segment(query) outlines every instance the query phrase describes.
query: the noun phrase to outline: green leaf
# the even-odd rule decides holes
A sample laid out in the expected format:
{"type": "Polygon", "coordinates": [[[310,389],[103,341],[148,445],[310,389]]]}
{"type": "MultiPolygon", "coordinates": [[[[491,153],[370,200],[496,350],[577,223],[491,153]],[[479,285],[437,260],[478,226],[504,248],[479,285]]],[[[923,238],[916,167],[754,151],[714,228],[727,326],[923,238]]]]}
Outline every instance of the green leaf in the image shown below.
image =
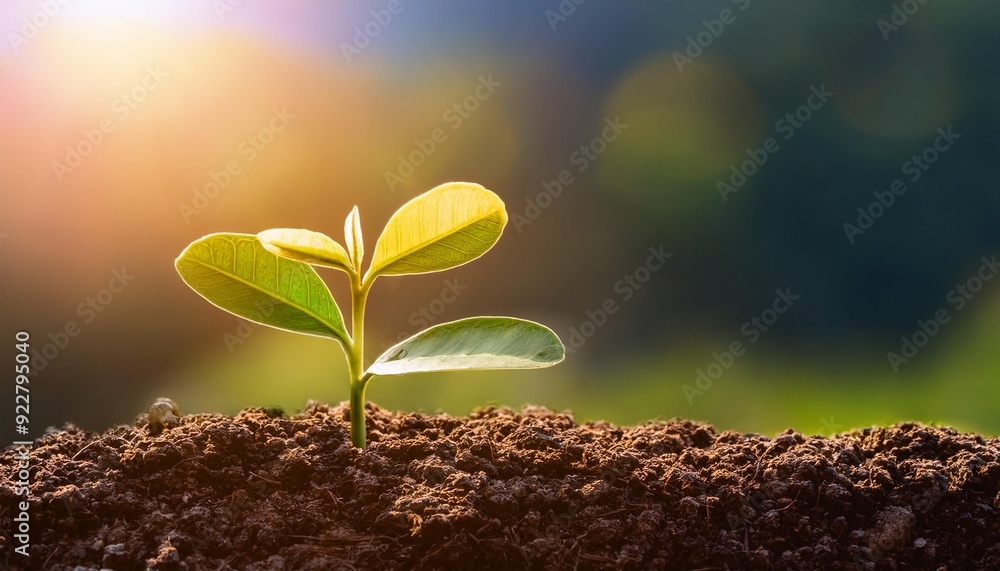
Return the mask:
{"type": "Polygon", "coordinates": [[[360,223],[359,208],[355,205],[345,221],[345,239],[351,262],[356,270],[360,275],[364,252],[363,238],[360,223]]]}
{"type": "Polygon", "coordinates": [[[256,235],[265,248],[272,253],[282,257],[310,264],[334,268],[349,271],[351,264],[346,250],[336,241],[324,234],[302,229],[279,228],[262,231],[256,235]]]}
{"type": "Polygon", "coordinates": [[[338,339],[349,344],[341,313],[326,285],[310,265],[278,256],[266,250],[257,237],[249,234],[220,233],[206,236],[190,244],[175,261],[177,271],[188,286],[217,307],[254,322],[289,331],[338,339]]]}
{"type": "Polygon", "coordinates": [[[407,202],[391,217],[376,244],[372,262],[364,280],[368,281],[379,275],[426,273],[440,271],[467,263],[482,255],[494,245],[501,235],[507,219],[504,203],[497,195],[477,184],[457,182],[441,185],[407,202]]]}
{"type": "Polygon", "coordinates": [[[393,375],[418,372],[482,369],[524,369],[548,367],[562,361],[565,355],[565,347],[553,331],[535,322],[509,317],[473,317],[434,326],[390,348],[372,364],[366,374],[393,375]]]}

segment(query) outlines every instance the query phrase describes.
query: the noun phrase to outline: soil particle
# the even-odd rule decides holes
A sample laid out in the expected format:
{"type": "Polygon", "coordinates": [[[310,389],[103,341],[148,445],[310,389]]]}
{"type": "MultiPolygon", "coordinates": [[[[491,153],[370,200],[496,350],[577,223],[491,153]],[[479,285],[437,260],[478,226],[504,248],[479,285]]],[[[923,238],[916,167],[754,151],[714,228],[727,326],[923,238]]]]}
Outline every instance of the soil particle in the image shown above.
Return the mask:
{"type": "Polygon", "coordinates": [[[774,438],[714,430],[710,425],[680,420],[620,428],[603,422],[578,425],[571,415],[533,407],[522,410],[483,408],[464,418],[388,412],[369,405],[369,448],[362,452],[350,447],[348,407],[314,404],[290,419],[273,410],[247,409],[236,416],[204,415],[147,419],[96,434],[70,426],[39,438],[31,453],[31,555],[28,561],[13,551],[16,450],[4,449],[0,466],[0,568],[66,571],[195,570],[460,569],[1000,569],[1000,440],[915,424],[858,430],[831,438],[809,437],[790,430],[774,438]]]}
{"type": "Polygon", "coordinates": [[[878,513],[876,517],[876,526],[869,534],[869,547],[881,553],[890,553],[901,549],[908,543],[912,530],[915,526],[916,520],[912,511],[909,507],[889,506],[878,513]]]}

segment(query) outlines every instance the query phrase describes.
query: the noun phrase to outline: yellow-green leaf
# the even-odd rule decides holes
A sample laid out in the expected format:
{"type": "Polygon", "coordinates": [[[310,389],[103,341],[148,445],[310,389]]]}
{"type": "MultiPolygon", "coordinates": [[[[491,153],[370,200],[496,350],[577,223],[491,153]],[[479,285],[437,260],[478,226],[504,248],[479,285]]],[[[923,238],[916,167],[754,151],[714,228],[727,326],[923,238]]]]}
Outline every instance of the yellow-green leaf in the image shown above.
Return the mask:
{"type": "Polygon", "coordinates": [[[498,369],[524,369],[548,367],[562,361],[565,355],[565,347],[553,331],[535,322],[509,317],[474,317],[436,325],[390,348],[372,364],[367,373],[375,375],[396,375],[416,372],[498,369]]]}
{"type": "Polygon", "coordinates": [[[175,261],[177,271],[188,286],[217,307],[254,322],[289,331],[338,339],[348,345],[349,340],[339,308],[325,284],[311,265],[277,256],[264,248],[257,236],[246,234],[220,233],[206,236],[190,244],[175,261]]]}
{"type": "Polygon", "coordinates": [[[364,251],[363,238],[360,223],[359,208],[355,205],[345,221],[345,239],[349,255],[354,268],[360,275],[361,269],[361,265],[364,255],[364,251]]]}
{"type": "Polygon", "coordinates": [[[376,244],[371,265],[365,277],[366,281],[380,275],[394,275],[436,272],[464,264],[482,255],[494,245],[501,235],[507,220],[507,215],[503,201],[494,193],[477,184],[456,182],[441,185],[409,201],[391,217],[376,244]]]}
{"type": "Polygon", "coordinates": [[[263,231],[257,235],[264,247],[269,251],[282,257],[310,264],[335,268],[347,271],[351,268],[348,252],[336,241],[324,234],[302,229],[278,228],[263,231]]]}

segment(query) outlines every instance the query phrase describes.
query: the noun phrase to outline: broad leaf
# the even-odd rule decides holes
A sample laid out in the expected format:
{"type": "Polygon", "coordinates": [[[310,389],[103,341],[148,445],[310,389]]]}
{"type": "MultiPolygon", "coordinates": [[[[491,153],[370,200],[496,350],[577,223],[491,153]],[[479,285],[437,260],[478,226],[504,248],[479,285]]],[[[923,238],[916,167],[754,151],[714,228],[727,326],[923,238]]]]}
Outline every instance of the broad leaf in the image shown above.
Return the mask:
{"type": "Polygon", "coordinates": [[[530,321],[508,317],[474,317],[436,325],[390,348],[371,365],[367,373],[378,375],[395,375],[416,372],[486,369],[524,369],[548,367],[564,360],[565,348],[556,334],[545,326],[530,321]]]}
{"type": "Polygon", "coordinates": [[[349,255],[354,268],[360,275],[364,252],[363,238],[360,223],[359,209],[355,205],[345,221],[345,239],[349,255]]]}
{"type": "Polygon", "coordinates": [[[491,248],[500,237],[507,220],[504,203],[497,195],[477,184],[456,182],[441,185],[407,202],[391,217],[376,244],[372,262],[365,279],[373,279],[378,275],[436,272],[464,264],[480,256],[491,248]]]}
{"type": "Polygon", "coordinates": [[[324,234],[302,229],[279,228],[262,231],[256,235],[267,250],[279,256],[297,261],[344,270],[349,270],[351,266],[347,251],[336,241],[324,234]]]}
{"type": "Polygon", "coordinates": [[[206,236],[190,244],[176,260],[175,265],[185,283],[211,303],[236,315],[261,324],[289,331],[338,339],[346,343],[348,338],[340,310],[325,284],[312,267],[304,263],[277,256],[266,249],[255,235],[220,233],[206,236]]]}

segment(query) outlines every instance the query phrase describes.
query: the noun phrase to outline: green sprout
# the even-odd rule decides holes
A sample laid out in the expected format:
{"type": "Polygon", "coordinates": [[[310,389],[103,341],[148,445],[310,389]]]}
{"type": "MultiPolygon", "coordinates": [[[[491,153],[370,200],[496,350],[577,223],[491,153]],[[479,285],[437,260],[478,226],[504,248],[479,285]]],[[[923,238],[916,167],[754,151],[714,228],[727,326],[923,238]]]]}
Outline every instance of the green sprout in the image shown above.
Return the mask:
{"type": "Polygon", "coordinates": [[[366,447],[365,389],[373,376],[436,371],[543,368],[563,361],[566,349],[554,331],[538,323],[511,317],[474,317],[435,325],[391,347],[366,368],[364,360],[364,319],[368,294],[377,277],[437,272],[466,264],[487,252],[499,239],[508,219],[504,203],[497,195],[477,184],[456,182],[443,184],[407,202],[392,215],[377,242],[368,270],[363,273],[364,247],[358,209],[355,205],[345,221],[345,247],[324,234],[302,229],[269,229],[258,234],[220,233],[207,235],[189,245],[176,260],[175,267],[187,285],[217,307],[254,322],[283,330],[339,340],[349,362],[351,441],[358,448],[366,447]],[[333,268],[349,275],[351,288],[352,332],[348,333],[339,307],[313,266],[333,268]]]}

